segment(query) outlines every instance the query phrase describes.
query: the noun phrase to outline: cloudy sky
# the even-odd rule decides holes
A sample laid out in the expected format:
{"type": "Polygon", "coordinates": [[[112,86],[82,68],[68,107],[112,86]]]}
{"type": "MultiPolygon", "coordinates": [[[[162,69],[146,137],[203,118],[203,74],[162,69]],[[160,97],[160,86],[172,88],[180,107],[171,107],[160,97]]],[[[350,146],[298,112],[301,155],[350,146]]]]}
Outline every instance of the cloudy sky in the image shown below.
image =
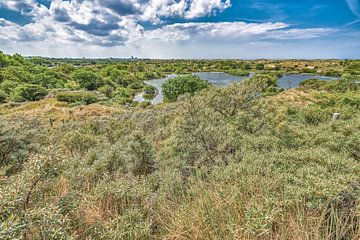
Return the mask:
{"type": "Polygon", "coordinates": [[[59,57],[127,57],[132,56],[154,58],[351,58],[360,58],[360,0],[0,0],[0,50],[6,53],[20,53],[24,55],[37,55],[59,57]]]}

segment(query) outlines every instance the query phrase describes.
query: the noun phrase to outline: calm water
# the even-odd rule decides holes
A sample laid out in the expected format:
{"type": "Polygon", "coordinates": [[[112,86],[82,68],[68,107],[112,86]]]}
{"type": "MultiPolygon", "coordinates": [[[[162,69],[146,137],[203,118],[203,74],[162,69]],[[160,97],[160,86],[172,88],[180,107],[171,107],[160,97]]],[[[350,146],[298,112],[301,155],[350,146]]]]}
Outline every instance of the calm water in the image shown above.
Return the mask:
{"type": "MultiPolygon", "coordinates": [[[[199,76],[201,79],[206,80],[210,83],[217,86],[225,86],[230,84],[234,82],[239,82],[244,79],[252,76],[254,74],[249,74],[251,75],[247,77],[233,76],[225,73],[219,72],[197,72],[192,74],[199,76]]],[[[151,100],[152,105],[153,104],[157,104],[162,102],[163,100],[163,95],[161,86],[164,83],[169,79],[177,77],[179,75],[171,74],[173,75],[168,75],[166,78],[158,79],[147,81],[144,82],[147,84],[153,86],[158,90],[158,93],[155,98],[151,100]]],[[[135,96],[134,101],[141,102],[146,101],[143,97],[143,93],[142,93],[135,96]]]]}
{"type": "MultiPolygon", "coordinates": [[[[202,79],[206,80],[210,83],[217,86],[226,86],[234,82],[239,82],[246,78],[252,77],[254,74],[252,73],[248,76],[244,77],[238,76],[233,76],[225,73],[219,72],[197,72],[192,74],[199,76],[202,79]]],[[[285,89],[298,87],[301,82],[305,80],[314,78],[316,79],[330,81],[338,78],[320,76],[305,74],[285,74],[278,80],[278,84],[280,88],[284,88],[285,89]]],[[[144,82],[149,85],[154,86],[158,90],[158,94],[151,101],[152,104],[157,104],[163,102],[163,95],[161,85],[170,79],[179,76],[174,74],[173,74],[166,77],[167,78],[157,79],[144,82]]],[[[135,96],[134,101],[141,102],[146,101],[143,97],[143,93],[142,93],[135,96]]]]}
{"type": "Polygon", "coordinates": [[[294,88],[298,87],[301,82],[310,79],[315,79],[328,81],[337,79],[339,78],[333,77],[329,77],[321,76],[306,74],[284,74],[278,81],[278,86],[283,89],[294,88]]]}

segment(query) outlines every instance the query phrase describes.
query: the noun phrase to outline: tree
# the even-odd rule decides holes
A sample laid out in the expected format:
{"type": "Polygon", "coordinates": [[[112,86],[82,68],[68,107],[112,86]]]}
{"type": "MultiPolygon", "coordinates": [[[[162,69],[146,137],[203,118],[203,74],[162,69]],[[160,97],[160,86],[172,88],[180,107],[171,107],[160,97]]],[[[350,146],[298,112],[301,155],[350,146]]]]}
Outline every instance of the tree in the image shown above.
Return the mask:
{"type": "Polygon", "coordinates": [[[176,101],[179,96],[186,93],[194,94],[194,93],[206,88],[210,85],[207,81],[203,80],[198,76],[192,75],[185,75],[187,76],[182,76],[170,79],[162,85],[162,88],[164,96],[165,101],[172,102],[176,101]]]}
{"type": "Polygon", "coordinates": [[[89,70],[80,69],[76,71],[75,71],[72,76],[74,80],[80,84],[80,86],[88,90],[94,90],[97,88],[97,84],[98,76],[93,72],[89,70]]]}
{"type": "Polygon", "coordinates": [[[48,94],[47,90],[43,87],[39,85],[33,84],[21,84],[14,89],[11,94],[11,98],[15,101],[21,102],[24,101],[35,101],[39,100],[43,98],[48,94]]]}

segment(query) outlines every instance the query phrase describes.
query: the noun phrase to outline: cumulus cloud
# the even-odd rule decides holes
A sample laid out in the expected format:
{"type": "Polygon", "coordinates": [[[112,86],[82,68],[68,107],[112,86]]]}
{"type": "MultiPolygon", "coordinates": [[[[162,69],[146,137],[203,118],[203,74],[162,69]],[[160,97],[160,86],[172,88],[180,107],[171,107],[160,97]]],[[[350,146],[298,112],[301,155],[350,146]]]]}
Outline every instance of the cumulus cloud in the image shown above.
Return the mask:
{"type": "Polygon", "coordinates": [[[89,49],[93,47],[99,49],[109,49],[124,46],[130,49],[140,49],[146,46],[148,51],[153,47],[169,43],[174,46],[178,44],[197,43],[201,45],[214,43],[231,44],[242,44],[256,42],[263,42],[267,40],[304,39],[321,37],[334,31],[326,28],[316,28],[298,29],[282,22],[255,23],[235,22],[190,22],[195,18],[208,15],[214,15],[219,12],[223,11],[231,6],[230,0],[74,0],[70,1],[54,0],[47,7],[32,0],[16,1],[11,0],[0,3],[1,6],[32,17],[32,21],[23,26],[0,18],[0,45],[22,47],[35,51],[44,48],[50,49],[54,46],[60,46],[64,49],[89,49]],[[167,24],[168,19],[185,18],[187,23],[167,24]],[[145,27],[144,22],[153,25],[149,30],[145,27]]]}
{"type": "Polygon", "coordinates": [[[38,5],[37,4],[34,0],[25,0],[21,1],[15,0],[8,0],[0,2],[0,6],[3,7],[5,7],[11,10],[16,11],[23,12],[24,14],[28,13],[32,11],[34,5],[38,5]]]}

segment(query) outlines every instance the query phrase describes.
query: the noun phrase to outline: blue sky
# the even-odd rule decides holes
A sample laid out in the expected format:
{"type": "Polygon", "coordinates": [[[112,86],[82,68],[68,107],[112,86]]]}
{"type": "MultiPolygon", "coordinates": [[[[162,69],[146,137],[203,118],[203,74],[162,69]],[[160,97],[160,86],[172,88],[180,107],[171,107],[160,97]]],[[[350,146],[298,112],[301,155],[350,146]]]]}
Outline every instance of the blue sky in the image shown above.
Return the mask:
{"type": "Polygon", "coordinates": [[[133,56],[155,58],[243,58],[247,59],[262,58],[360,58],[360,0],[191,0],[28,0],[0,0],[0,50],[10,54],[16,52],[26,55],[37,55],[59,57],[126,57],[133,56]]]}

